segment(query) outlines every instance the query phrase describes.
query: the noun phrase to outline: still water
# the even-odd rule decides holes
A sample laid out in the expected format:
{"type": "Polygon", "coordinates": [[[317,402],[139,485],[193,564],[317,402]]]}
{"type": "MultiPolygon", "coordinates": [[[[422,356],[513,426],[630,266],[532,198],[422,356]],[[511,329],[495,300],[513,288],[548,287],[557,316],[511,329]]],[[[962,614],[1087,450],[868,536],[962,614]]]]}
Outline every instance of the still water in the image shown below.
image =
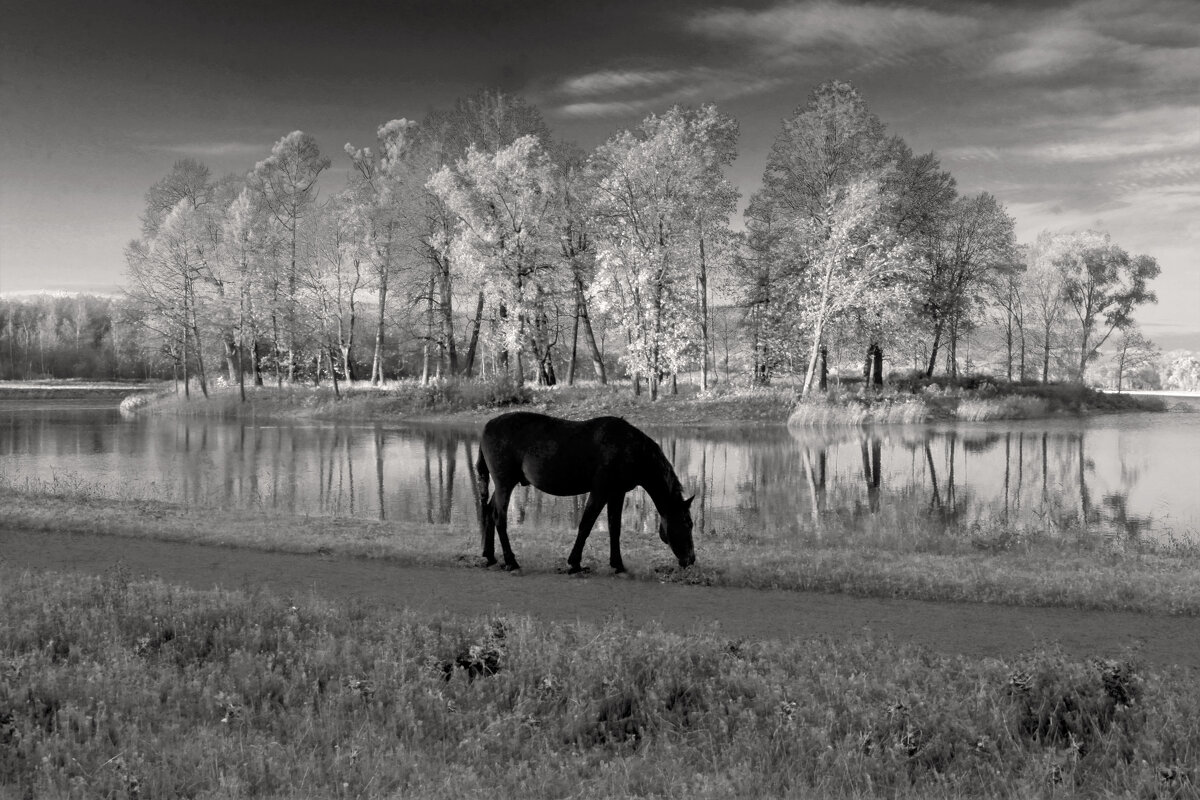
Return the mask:
{"type": "MultiPolygon", "coordinates": [[[[809,540],[834,524],[842,531],[901,520],[970,526],[1004,520],[1018,527],[1071,529],[1083,524],[1101,536],[1200,541],[1200,405],[1184,403],[1171,413],[962,425],[893,426],[869,430],[805,431],[763,426],[707,430],[648,429],[673,462],[687,493],[697,493],[693,511],[703,534],[809,540]]],[[[165,499],[197,507],[233,507],[314,515],[352,516],[473,526],[478,430],[473,427],[444,426],[408,428],[387,425],[279,424],[165,417],[124,418],[116,408],[65,402],[51,407],[0,401],[0,480],[6,483],[51,482],[114,497],[165,499]]],[[[555,498],[521,487],[513,495],[512,518],[517,524],[574,527],[583,498],[555,498]]],[[[631,530],[648,530],[654,509],[640,490],[626,499],[625,520],[631,530]]]]}

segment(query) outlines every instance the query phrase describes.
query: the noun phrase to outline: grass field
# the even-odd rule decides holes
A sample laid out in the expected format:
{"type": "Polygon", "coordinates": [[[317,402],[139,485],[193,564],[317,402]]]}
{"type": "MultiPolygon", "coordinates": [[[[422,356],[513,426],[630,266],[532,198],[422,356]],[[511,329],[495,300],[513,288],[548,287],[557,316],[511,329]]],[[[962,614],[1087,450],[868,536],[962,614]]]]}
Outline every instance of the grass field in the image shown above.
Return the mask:
{"type": "Polygon", "coordinates": [[[1200,693],[1187,673],[1146,669],[1133,657],[1075,662],[1047,650],[994,661],[952,658],[871,638],[781,644],[728,640],[701,629],[685,636],[617,624],[553,626],[521,617],[425,618],[350,605],[257,594],[197,592],[134,579],[118,570],[94,579],[0,569],[0,797],[284,798],[309,797],[922,797],[1195,797],[1200,779],[1200,693]]]}

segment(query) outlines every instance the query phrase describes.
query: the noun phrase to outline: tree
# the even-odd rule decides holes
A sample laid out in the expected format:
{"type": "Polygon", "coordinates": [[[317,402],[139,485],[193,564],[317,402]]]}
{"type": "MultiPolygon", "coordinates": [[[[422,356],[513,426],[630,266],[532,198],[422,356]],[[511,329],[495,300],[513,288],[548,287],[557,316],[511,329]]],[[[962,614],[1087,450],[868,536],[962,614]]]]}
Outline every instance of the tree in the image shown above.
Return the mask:
{"type": "Polygon", "coordinates": [[[1062,275],[1062,291],[1067,307],[1071,309],[1076,322],[1074,379],[1081,383],[1087,367],[1113,332],[1130,324],[1133,310],[1141,305],[1158,301],[1155,294],[1147,285],[1161,270],[1155,259],[1147,255],[1131,256],[1123,249],[1113,243],[1107,233],[1088,231],[1060,237],[1053,262],[1062,275]]]}
{"type": "Polygon", "coordinates": [[[597,344],[587,297],[587,288],[595,275],[595,253],[593,245],[593,221],[590,214],[593,187],[588,178],[585,153],[577,149],[562,147],[557,155],[556,161],[558,165],[559,231],[561,255],[571,279],[573,294],[573,322],[570,357],[568,364],[567,384],[573,385],[576,372],[580,328],[591,356],[594,374],[601,384],[607,384],[607,375],[601,352],[597,344]]]}
{"type": "Polygon", "coordinates": [[[524,380],[522,354],[528,346],[538,367],[539,382],[552,384],[556,381],[551,356],[557,319],[555,304],[559,292],[557,267],[560,246],[557,195],[559,187],[555,167],[536,136],[524,136],[493,154],[471,146],[453,168],[443,167],[429,180],[429,187],[460,219],[451,237],[439,246],[480,286],[494,299],[504,352],[515,355],[517,382],[524,380]]]}
{"type": "MultiPolygon", "coordinates": [[[[858,218],[865,193],[873,195],[871,224],[896,226],[900,210],[915,228],[922,206],[896,193],[897,186],[912,186],[914,198],[923,179],[932,186],[937,182],[927,175],[930,163],[915,164],[908,150],[885,137],[884,127],[851,84],[833,80],[816,87],[806,104],[785,120],[768,156],[762,189],[753,197],[747,211],[747,238],[754,256],[742,265],[754,264],[755,301],[758,305],[758,339],[799,358],[807,345],[809,352],[821,352],[824,342],[810,342],[801,338],[818,331],[823,338],[829,333],[827,316],[820,325],[813,325],[810,310],[798,305],[811,299],[806,291],[820,296],[823,279],[809,274],[815,259],[823,259],[827,268],[832,253],[809,253],[795,249],[800,241],[812,247],[829,236],[814,237],[814,232],[830,221],[829,214],[837,209],[858,218]],[[910,182],[903,182],[896,163],[899,155],[905,155],[913,166],[910,182]],[[851,204],[843,209],[840,205],[849,198],[851,204]]],[[[858,325],[869,335],[872,358],[882,364],[882,350],[877,337],[884,324],[859,314],[858,325]]],[[[875,277],[880,280],[892,280],[897,273],[882,269],[875,277]]],[[[877,286],[872,290],[891,290],[887,287],[877,286]]]]}
{"type": "MultiPolygon", "coordinates": [[[[1127,378],[1133,378],[1153,367],[1161,357],[1161,353],[1156,345],[1147,338],[1136,324],[1129,323],[1121,331],[1121,337],[1113,360],[1116,382],[1115,389],[1119,392],[1125,388],[1127,378]]],[[[1136,381],[1139,385],[1134,388],[1158,388],[1158,386],[1148,386],[1141,385],[1145,381],[1136,381]]],[[[1155,372],[1153,382],[1157,383],[1157,376],[1155,372]]]]}
{"type": "Polygon", "coordinates": [[[404,266],[405,256],[413,251],[414,243],[405,241],[406,237],[417,239],[417,198],[424,180],[424,165],[415,157],[414,138],[417,125],[402,118],[389,121],[377,129],[378,148],[374,151],[346,144],[344,149],[351,159],[355,172],[351,177],[348,201],[353,207],[351,214],[359,219],[357,239],[360,250],[356,260],[369,263],[377,301],[377,310],[370,382],[375,386],[382,382],[386,316],[392,289],[404,266]]]}
{"type": "Polygon", "coordinates": [[[828,191],[825,206],[795,229],[793,241],[799,252],[804,253],[807,266],[801,282],[797,285],[801,324],[810,343],[807,367],[801,393],[806,396],[810,393],[827,327],[853,310],[867,311],[896,303],[899,284],[890,279],[900,274],[907,263],[908,251],[886,222],[886,198],[877,182],[861,179],[828,191]]]}
{"type": "Polygon", "coordinates": [[[1182,351],[1177,351],[1167,355],[1164,359],[1165,363],[1163,384],[1164,388],[1185,391],[1200,391],[1200,359],[1190,352],[1182,351]]]}
{"type": "Polygon", "coordinates": [[[484,89],[471,96],[457,100],[452,108],[432,111],[417,127],[413,161],[420,164],[417,186],[426,188],[421,201],[420,221],[414,231],[418,242],[417,253],[428,262],[434,287],[430,293],[429,315],[440,309],[441,330],[439,346],[446,348],[451,372],[460,371],[469,378],[474,368],[486,299],[482,291],[475,291],[475,311],[471,318],[469,339],[465,356],[460,367],[454,336],[453,307],[456,282],[460,275],[447,250],[435,245],[449,240],[458,221],[436,194],[428,190],[427,179],[441,167],[453,167],[471,146],[483,153],[494,154],[524,136],[535,135],[548,153],[553,150],[550,131],[539,110],[520,97],[494,89],[484,89]]]}
{"type": "Polygon", "coordinates": [[[921,274],[920,290],[925,314],[932,322],[930,353],[925,375],[933,376],[943,335],[949,340],[948,370],[951,375],[957,375],[956,347],[960,325],[975,307],[983,307],[985,290],[1014,270],[1017,262],[1013,220],[993,196],[985,192],[973,197],[959,198],[951,204],[934,241],[930,243],[921,274]]]}
{"type": "MultiPolygon", "coordinates": [[[[250,185],[256,189],[275,223],[280,227],[285,247],[285,262],[277,266],[275,284],[282,293],[278,298],[272,316],[277,362],[280,354],[279,318],[281,314],[286,339],[288,381],[294,380],[299,347],[296,310],[302,226],[314,207],[318,190],[317,181],[320,174],[330,166],[330,160],[322,155],[314,138],[298,129],[280,139],[273,147],[269,157],[257,163],[250,177],[250,185]]],[[[277,366],[277,382],[281,383],[282,378],[277,366]]]]}
{"type": "Polygon", "coordinates": [[[1025,252],[1025,271],[1021,286],[1024,303],[1037,335],[1037,345],[1041,351],[1041,383],[1049,383],[1052,352],[1061,337],[1063,308],[1065,302],[1063,273],[1054,263],[1054,253],[1057,246],[1056,235],[1044,231],[1025,252]]]}
{"type": "Polygon", "coordinates": [[[175,162],[170,173],[150,187],[145,196],[146,208],[142,218],[143,234],[148,238],[152,238],[168,214],[184,199],[192,208],[200,208],[212,201],[214,188],[209,167],[193,159],[185,158],[175,162]]]}
{"type": "Polygon", "coordinates": [[[737,125],[709,104],[698,109],[672,108],[663,116],[649,115],[636,130],[619,133],[595,151],[590,165],[595,187],[593,214],[598,239],[597,262],[599,266],[591,294],[620,319],[630,343],[624,358],[634,378],[635,391],[640,391],[640,378],[647,378],[652,399],[657,399],[661,377],[678,373],[693,349],[703,307],[696,289],[703,273],[702,242],[717,241],[737,198],[721,172],[729,162],[737,125]]]}

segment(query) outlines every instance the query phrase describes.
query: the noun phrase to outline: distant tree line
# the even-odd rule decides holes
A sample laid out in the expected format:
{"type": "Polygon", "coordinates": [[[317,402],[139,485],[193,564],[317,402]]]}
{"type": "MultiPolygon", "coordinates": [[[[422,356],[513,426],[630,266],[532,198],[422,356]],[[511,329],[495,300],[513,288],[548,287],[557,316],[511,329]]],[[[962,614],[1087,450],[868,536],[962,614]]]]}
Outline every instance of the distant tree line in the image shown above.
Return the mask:
{"type": "MultiPolygon", "coordinates": [[[[245,175],[214,178],[200,162],[184,159],[147,192],[141,237],[127,246],[128,292],[119,316],[156,369],[194,380],[203,392],[216,372],[238,385],[318,380],[347,381],[487,375],[546,384],[622,376],[654,398],[685,372],[705,388],[718,379],[768,384],[786,377],[804,394],[824,389],[831,369],[851,367],[871,384],[884,381],[885,367],[928,375],[985,369],[1016,379],[1079,380],[1113,342],[1136,342],[1135,308],[1156,298],[1147,286],[1159,270],[1152,257],[1130,255],[1101,233],[1043,234],[1033,244],[1017,245],[1012,218],[990,193],[962,196],[934,153],[918,154],[884,127],[850,83],[825,82],[781,125],[758,190],[749,199],[743,232],[730,228],[739,195],[724,173],[737,156],[738,124],[712,105],[672,108],[614,135],[590,153],[553,138],[539,111],[520,98],[488,90],[415,122],[399,119],[381,125],[373,146],[344,146],[349,178],[342,187],[321,192],[332,162],[303,131],[286,135],[245,175]]],[[[32,340],[19,323],[3,329],[27,365],[32,340]]]]}

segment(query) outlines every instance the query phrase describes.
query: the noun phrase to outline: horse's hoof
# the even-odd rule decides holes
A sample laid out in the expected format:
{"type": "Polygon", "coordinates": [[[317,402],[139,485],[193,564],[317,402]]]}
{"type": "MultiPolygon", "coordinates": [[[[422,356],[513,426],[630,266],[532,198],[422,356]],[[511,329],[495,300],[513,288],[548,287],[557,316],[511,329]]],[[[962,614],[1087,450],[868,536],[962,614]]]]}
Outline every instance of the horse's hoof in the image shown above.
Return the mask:
{"type": "Polygon", "coordinates": [[[625,569],[613,570],[613,577],[623,579],[631,579],[632,575],[625,569]]]}
{"type": "Polygon", "coordinates": [[[476,564],[481,568],[486,569],[490,569],[495,567],[498,562],[494,559],[489,560],[482,558],[476,564]]]}
{"type": "Polygon", "coordinates": [[[514,576],[519,576],[524,575],[522,571],[519,567],[508,569],[508,574],[514,576]]]}

